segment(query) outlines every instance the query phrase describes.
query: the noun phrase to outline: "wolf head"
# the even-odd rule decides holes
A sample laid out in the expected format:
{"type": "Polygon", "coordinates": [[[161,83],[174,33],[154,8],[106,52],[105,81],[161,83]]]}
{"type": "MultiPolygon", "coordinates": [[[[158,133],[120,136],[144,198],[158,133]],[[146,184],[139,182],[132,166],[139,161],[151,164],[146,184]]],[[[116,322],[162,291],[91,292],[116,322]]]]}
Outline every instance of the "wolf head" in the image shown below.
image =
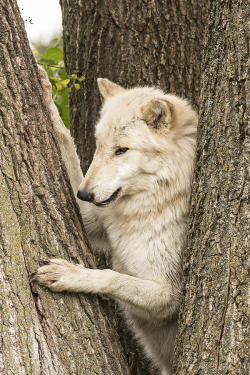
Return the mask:
{"type": "Polygon", "coordinates": [[[100,119],[96,127],[96,151],[92,162],[83,181],[79,187],[78,195],[79,199],[91,202],[100,207],[106,206],[113,202],[118,202],[124,197],[132,196],[146,191],[153,193],[159,183],[169,185],[180,178],[180,168],[185,159],[189,159],[194,150],[197,119],[196,114],[187,102],[173,95],[166,95],[160,90],[154,88],[144,87],[126,89],[106,79],[98,78],[99,89],[104,99],[100,119]],[[183,160],[182,154],[186,155],[183,160]]]}

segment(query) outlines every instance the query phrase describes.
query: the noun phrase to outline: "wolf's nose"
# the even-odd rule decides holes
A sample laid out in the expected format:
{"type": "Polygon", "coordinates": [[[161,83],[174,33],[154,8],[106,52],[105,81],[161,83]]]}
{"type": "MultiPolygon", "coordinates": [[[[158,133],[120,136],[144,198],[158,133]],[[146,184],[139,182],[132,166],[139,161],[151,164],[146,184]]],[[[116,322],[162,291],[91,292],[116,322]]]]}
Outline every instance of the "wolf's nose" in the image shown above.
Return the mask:
{"type": "Polygon", "coordinates": [[[94,194],[87,191],[81,191],[79,190],[77,194],[77,197],[81,200],[91,202],[95,201],[94,200],[94,194]]]}

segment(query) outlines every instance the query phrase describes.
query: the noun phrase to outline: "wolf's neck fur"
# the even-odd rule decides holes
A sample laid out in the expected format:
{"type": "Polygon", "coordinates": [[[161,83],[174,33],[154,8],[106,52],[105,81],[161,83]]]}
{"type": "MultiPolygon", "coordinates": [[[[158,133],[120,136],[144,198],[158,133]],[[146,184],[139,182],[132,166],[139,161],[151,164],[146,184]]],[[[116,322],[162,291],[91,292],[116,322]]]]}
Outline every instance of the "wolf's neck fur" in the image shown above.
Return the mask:
{"type": "Polygon", "coordinates": [[[181,276],[181,261],[182,253],[186,240],[186,229],[190,198],[195,145],[192,141],[192,146],[188,145],[189,149],[189,155],[188,162],[181,155],[175,165],[175,174],[168,179],[163,177],[169,175],[170,165],[165,168],[162,172],[152,189],[146,190],[130,196],[124,196],[104,213],[104,226],[108,234],[112,248],[112,258],[113,268],[119,272],[124,273],[143,278],[158,279],[166,279],[174,283],[179,283],[181,276]]]}
{"type": "MultiPolygon", "coordinates": [[[[128,224],[127,220],[132,221],[130,220],[138,221],[138,223],[147,223],[151,220],[156,220],[159,218],[162,222],[162,216],[166,215],[167,211],[171,210],[172,214],[168,217],[174,220],[185,215],[188,211],[190,191],[182,191],[170,192],[171,187],[167,186],[169,182],[165,181],[166,186],[163,186],[164,182],[162,180],[153,191],[143,191],[131,196],[123,197],[118,204],[114,207],[110,213],[118,222],[123,221],[128,224]],[[179,213],[177,213],[179,207],[181,209],[179,213]]],[[[151,225],[155,225],[153,221],[151,225]]]]}
{"type": "Polygon", "coordinates": [[[104,222],[112,248],[112,261],[114,270],[139,277],[154,279],[155,276],[165,279],[166,275],[168,279],[178,282],[180,277],[180,261],[181,255],[185,242],[186,222],[189,206],[190,191],[184,191],[169,195],[169,188],[168,184],[159,183],[157,188],[153,192],[147,191],[123,199],[112,209],[104,220],[104,222]],[[162,260],[167,258],[167,262],[162,260]]]}

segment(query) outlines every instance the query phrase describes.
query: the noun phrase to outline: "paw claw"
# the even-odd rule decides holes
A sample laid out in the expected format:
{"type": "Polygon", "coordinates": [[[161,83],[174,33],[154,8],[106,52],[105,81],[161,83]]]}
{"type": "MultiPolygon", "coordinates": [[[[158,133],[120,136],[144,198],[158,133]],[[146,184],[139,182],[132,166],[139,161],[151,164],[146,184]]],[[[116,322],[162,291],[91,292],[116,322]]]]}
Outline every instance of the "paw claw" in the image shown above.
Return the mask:
{"type": "Polygon", "coordinates": [[[35,281],[36,276],[36,272],[34,272],[30,274],[30,279],[31,281],[35,281]]]}
{"type": "Polygon", "coordinates": [[[65,279],[65,275],[68,273],[70,274],[75,272],[75,265],[63,259],[56,258],[52,259],[43,261],[43,265],[36,270],[31,276],[31,280],[37,282],[41,285],[48,287],[54,291],[62,291],[66,289],[65,279]]]}

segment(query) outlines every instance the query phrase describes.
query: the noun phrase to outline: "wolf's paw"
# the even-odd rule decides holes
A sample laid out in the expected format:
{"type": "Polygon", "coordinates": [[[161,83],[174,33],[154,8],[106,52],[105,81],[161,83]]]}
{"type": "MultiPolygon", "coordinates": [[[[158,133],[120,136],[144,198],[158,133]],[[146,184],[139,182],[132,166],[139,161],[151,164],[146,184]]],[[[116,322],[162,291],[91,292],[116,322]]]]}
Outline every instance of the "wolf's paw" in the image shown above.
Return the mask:
{"type": "Polygon", "coordinates": [[[63,259],[51,259],[43,266],[38,269],[33,276],[32,279],[56,292],[70,290],[74,291],[76,282],[79,278],[79,273],[84,272],[85,268],[81,265],[77,265],[69,262],[63,259]]]}

